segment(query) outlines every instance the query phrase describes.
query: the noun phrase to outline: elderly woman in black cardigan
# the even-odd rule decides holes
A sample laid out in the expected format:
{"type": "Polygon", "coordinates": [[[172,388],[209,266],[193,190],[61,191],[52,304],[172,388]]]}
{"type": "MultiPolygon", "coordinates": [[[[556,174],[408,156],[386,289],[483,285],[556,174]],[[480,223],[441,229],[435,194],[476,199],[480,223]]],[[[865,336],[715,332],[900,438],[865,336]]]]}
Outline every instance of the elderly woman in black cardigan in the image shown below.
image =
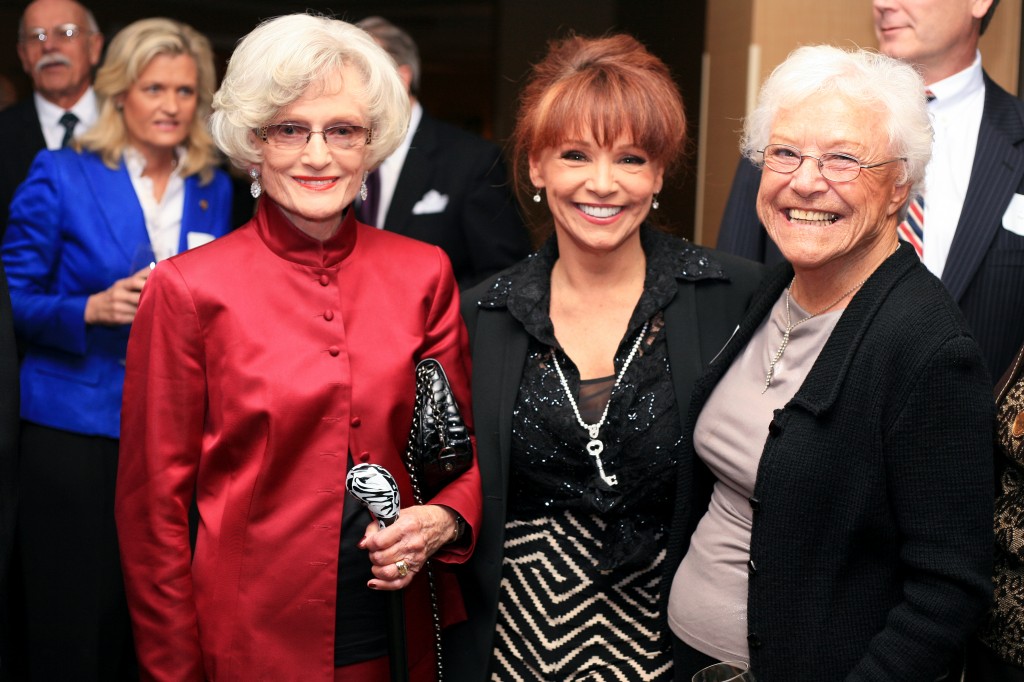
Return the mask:
{"type": "Polygon", "coordinates": [[[896,229],[921,184],[930,152],[931,133],[922,80],[911,67],[878,54],[820,46],[797,49],[768,79],[744,131],[743,151],[763,168],[757,205],[760,219],[788,261],[769,275],[734,337],[696,385],[686,433],[699,460],[695,477],[681,476],[677,502],[692,514],[692,535],[671,537],[668,561],[679,562],[670,597],[668,619],[677,640],[676,679],[685,680],[700,666],[722,659],[748,659],[759,682],[860,680],[932,682],[959,671],[958,654],[990,601],[992,554],[992,410],[989,379],[980,353],[957,308],[908,243],[899,243],[896,229]]]}

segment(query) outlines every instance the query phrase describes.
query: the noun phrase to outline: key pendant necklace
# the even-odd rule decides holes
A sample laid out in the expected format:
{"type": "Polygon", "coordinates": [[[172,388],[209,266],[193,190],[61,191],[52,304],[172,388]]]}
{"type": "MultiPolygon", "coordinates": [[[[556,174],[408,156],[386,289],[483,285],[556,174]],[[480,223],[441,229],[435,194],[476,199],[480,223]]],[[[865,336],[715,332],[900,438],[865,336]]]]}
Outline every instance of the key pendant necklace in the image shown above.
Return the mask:
{"type": "Polygon", "coordinates": [[[600,478],[609,486],[617,486],[617,476],[606,474],[601,454],[604,449],[604,443],[599,437],[600,429],[604,425],[615,390],[621,382],[625,373],[636,355],[649,327],[649,321],[643,327],[632,347],[609,393],[609,397],[599,422],[592,424],[587,424],[582,417],[557,358],[557,352],[552,352],[553,363],[569,402],[578,423],[588,434],[590,439],[586,446],[586,451],[589,456],[594,458],[600,478]]]}

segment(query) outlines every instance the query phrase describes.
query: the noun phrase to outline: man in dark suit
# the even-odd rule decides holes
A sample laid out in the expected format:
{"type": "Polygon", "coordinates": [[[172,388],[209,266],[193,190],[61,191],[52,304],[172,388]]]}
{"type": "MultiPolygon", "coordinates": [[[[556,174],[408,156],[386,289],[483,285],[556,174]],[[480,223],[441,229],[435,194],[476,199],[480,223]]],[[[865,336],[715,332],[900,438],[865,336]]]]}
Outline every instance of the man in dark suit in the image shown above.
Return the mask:
{"type": "Polygon", "coordinates": [[[449,256],[460,288],[466,289],[530,254],[531,245],[508,182],[506,167],[500,149],[494,144],[429,116],[418,102],[420,67],[418,49],[408,34],[381,17],[371,17],[358,22],[395,60],[400,76],[408,89],[413,110],[406,142],[371,175],[368,200],[359,207],[362,222],[441,246],[449,256]]]}
{"type": "MultiPolygon", "coordinates": [[[[926,175],[922,259],[959,304],[984,353],[993,379],[999,379],[1012,360],[1024,337],[1024,235],[1024,104],[994,83],[982,69],[977,45],[999,0],[980,0],[970,3],[941,0],[874,0],[874,21],[881,52],[918,65],[933,98],[929,104],[935,130],[935,147],[926,175]]],[[[767,237],[754,211],[761,171],[744,158],[739,164],[719,233],[717,248],[771,264],[783,258],[767,237]]]]}
{"type": "Polygon", "coordinates": [[[91,87],[93,69],[99,63],[103,45],[103,37],[91,12],[74,0],[33,0],[25,9],[18,27],[17,51],[23,68],[33,81],[33,96],[0,112],[0,130],[6,131],[4,153],[0,155],[0,239],[6,228],[10,202],[17,187],[25,178],[35,154],[43,148],[58,149],[73,137],[85,131],[94,123],[98,115],[95,97],[91,87]]]}

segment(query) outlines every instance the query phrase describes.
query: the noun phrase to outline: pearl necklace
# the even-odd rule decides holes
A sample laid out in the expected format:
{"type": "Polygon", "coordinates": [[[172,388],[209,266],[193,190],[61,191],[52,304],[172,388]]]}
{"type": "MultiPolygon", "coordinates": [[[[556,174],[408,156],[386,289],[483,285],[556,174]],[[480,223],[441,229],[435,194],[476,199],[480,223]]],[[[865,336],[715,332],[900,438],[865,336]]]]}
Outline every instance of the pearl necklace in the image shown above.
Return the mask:
{"type": "Polygon", "coordinates": [[[586,453],[595,459],[600,478],[611,487],[617,485],[617,476],[605,474],[603,462],[600,456],[604,448],[604,443],[599,438],[599,432],[607,417],[612,396],[615,389],[619,386],[626,371],[632,362],[649,327],[649,322],[646,322],[631,349],[613,385],[600,420],[594,424],[587,424],[583,419],[558,361],[556,352],[551,353],[554,365],[577,421],[584,430],[588,432],[590,439],[586,446],[586,453]]]}
{"type": "Polygon", "coordinates": [[[795,281],[795,276],[785,291],[786,301],[786,328],[784,332],[782,342],[771,361],[766,377],[764,387],[760,393],[764,394],[768,389],[774,376],[776,365],[782,357],[788,345],[792,331],[797,327],[810,320],[828,311],[858,289],[865,283],[866,279],[861,281],[841,295],[841,296],[824,308],[803,318],[793,324],[791,317],[791,298],[790,291],[795,281]]]}

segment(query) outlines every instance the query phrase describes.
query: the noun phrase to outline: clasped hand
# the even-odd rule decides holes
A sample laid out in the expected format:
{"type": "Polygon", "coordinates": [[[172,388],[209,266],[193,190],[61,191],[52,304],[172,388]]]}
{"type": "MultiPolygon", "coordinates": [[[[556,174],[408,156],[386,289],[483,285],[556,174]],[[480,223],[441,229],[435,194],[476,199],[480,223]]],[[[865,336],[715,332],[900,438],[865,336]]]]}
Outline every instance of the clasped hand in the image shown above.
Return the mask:
{"type": "Polygon", "coordinates": [[[455,513],[446,507],[438,505],[420,505],[402,509],[398,521],[384,529],[379,529],[376,521],[370,524],[359,547],[368,551],[374,577],[367,584],[371,589],[390,590],[403,589],[412,581],[416,573],[422,570],[427,560],[441,547],[454,539],[458,533],[458,524],[455,513]],[[409,571],[403,576],[396,564],[402,560],[409,571]]]}

